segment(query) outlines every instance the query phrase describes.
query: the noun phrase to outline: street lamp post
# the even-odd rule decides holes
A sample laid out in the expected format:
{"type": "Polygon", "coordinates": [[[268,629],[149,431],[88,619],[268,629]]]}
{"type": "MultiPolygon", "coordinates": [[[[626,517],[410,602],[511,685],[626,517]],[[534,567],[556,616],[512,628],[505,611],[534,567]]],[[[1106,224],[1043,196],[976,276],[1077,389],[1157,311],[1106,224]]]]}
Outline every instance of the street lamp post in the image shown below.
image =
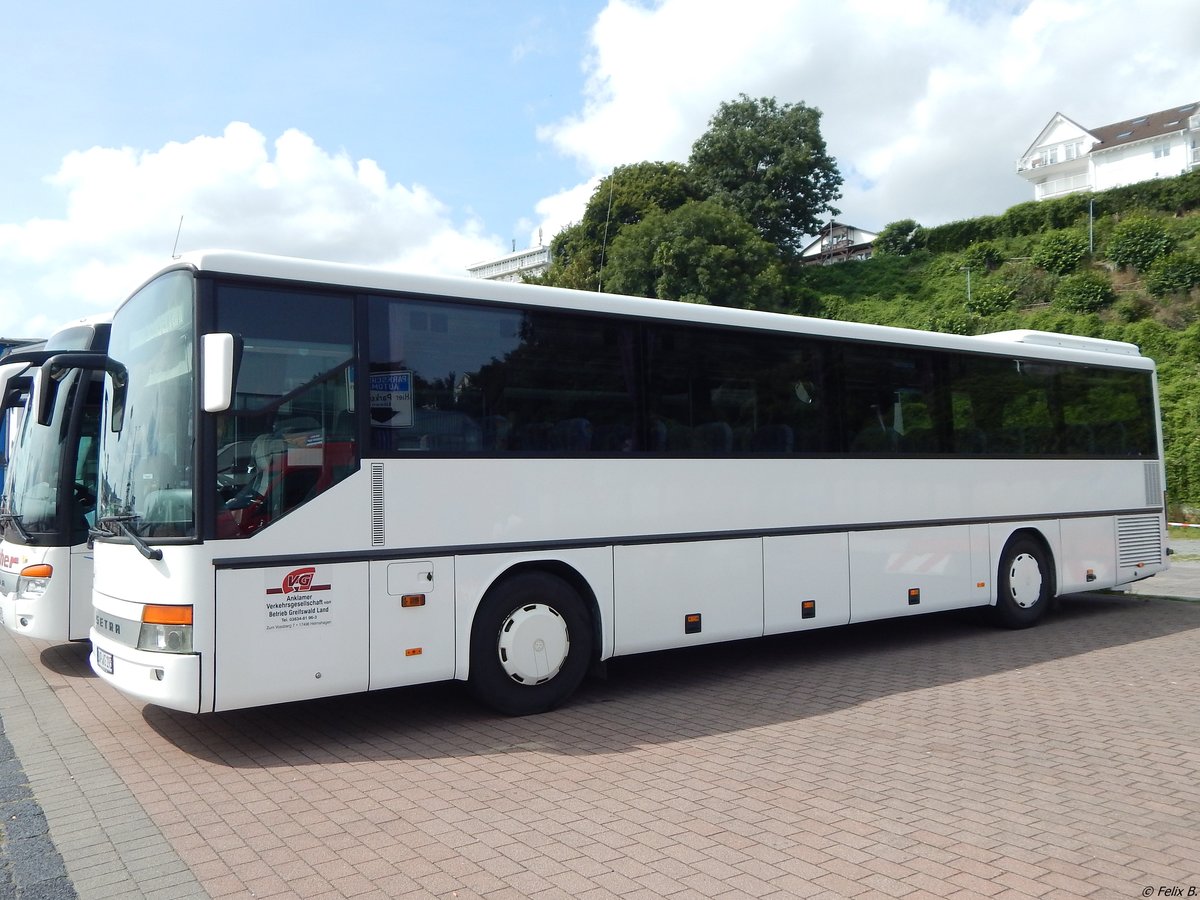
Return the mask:
{"type": "Polygon", "coordinates": [[[967,302],[968,306],[971,304],[971,267],[967,266],[959,267],[966,272],[966,282],[967,302]]]}

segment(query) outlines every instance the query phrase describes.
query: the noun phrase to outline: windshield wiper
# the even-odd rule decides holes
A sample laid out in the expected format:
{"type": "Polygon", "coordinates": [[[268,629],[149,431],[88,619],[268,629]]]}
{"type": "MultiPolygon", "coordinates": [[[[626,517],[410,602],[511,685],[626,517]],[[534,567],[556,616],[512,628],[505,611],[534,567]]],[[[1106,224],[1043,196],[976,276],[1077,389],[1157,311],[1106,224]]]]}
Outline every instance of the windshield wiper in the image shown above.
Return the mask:
{"type": "MultiPolygon", "coordinates": [[[[125,536],[129,539],[146,559],[153,560],[161,560],[163,555],[160,549],[150,547],[145,541],[129,524],[140,517],[131,514],[102,516],[97,521],[97,525],[103,526],[108,525],[113,525],[125,536]]],[[[110,530],[108,534],[114,534],[110,530]]]]}
{"type": "Polygon", "coordinates": [[[2,513],[0,516],[6,526],[11,525],[16,529],[25,543],[31,545],[38,543],[36,538],[27,531],[22,524],[21,520],[21,516],[11,513],[2,513]]]}

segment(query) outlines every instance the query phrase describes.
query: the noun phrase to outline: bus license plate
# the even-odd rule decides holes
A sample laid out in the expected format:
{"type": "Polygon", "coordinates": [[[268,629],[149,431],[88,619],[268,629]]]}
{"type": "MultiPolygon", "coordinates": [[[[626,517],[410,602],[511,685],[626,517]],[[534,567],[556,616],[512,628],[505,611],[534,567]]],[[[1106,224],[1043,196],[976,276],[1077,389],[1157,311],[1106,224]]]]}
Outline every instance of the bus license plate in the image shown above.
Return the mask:
{"type": "Polygon", "coordinates": [[[114,670],[114,659],[112,654],[102,649],[97,647],[95,651],[96,657],[96,662],[99,669],[108,674],[113,674],[114,670]]]}

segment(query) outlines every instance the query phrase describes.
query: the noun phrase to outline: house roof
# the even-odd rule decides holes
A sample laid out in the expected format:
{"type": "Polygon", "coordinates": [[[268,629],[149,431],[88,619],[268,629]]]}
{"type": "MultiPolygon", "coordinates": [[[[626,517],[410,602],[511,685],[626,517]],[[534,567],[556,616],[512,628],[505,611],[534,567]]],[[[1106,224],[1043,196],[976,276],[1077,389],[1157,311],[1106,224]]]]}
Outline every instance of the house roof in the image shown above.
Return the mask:
{"type": "Polygon", "coordinates": [[[1188,118],[1200,111],[1200,103],[1194,102],[1188,104],[1149,114],[1138,116],[1131,119],[1088,130],[1099,142],[1091,149],[1093,153],[1183,130],[1188,127],[1188,118]]]}

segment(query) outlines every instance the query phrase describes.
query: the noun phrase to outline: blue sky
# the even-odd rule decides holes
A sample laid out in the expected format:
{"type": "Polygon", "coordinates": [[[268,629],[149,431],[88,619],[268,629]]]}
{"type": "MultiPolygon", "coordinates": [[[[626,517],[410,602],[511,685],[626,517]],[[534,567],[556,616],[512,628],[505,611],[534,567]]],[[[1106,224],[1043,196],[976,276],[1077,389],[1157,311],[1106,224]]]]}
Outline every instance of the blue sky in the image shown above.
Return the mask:
{"type": "Polygon", "coordinates": [[[314,2],[271,0],[109,4],[0,0],[0,276],[0,334],[39,336],[73,317],[111,309],[169,254],[182,216],[181,250],[224,246],[456,274],[475,261],[523,247],[577,219],[597,179],[616,165],[648,159],[684,159],[720,103],[743,93],[818,106],[825,138],[846,179],[840,219],[872,230],[909,216],[927,225],[998,211],[1032,196],[1014,162],[1057,110],[1091,127],[1200,99],[1194,64],[1200,9],[1192,0],[974,0],[848,0],[834,5],[798,0],[572,0],[568,2],[314,2]]]}

